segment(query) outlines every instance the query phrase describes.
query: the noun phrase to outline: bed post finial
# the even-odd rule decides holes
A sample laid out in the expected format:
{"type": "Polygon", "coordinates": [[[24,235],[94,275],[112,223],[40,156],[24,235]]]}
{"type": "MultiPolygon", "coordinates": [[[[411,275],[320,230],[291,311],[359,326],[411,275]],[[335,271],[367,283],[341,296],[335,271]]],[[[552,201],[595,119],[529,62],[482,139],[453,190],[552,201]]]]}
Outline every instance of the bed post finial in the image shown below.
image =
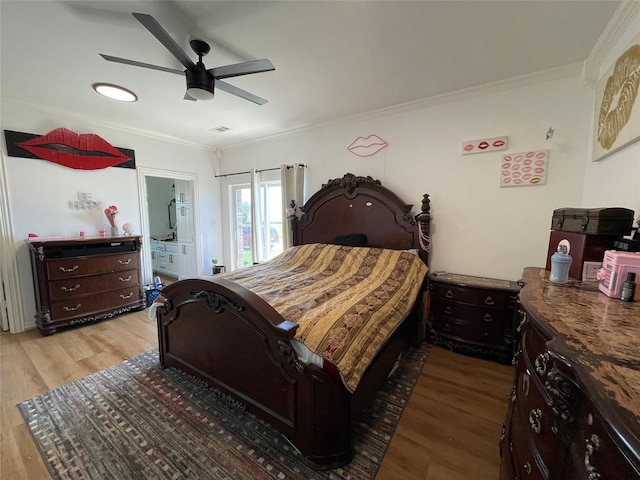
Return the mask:
{"type": "Polygon", "coordinates": [[[423,196],[421,208],[421,213],[425,214],[429,214],[430,212],[430,203],[429,194],[424,194],[423,196]]]}

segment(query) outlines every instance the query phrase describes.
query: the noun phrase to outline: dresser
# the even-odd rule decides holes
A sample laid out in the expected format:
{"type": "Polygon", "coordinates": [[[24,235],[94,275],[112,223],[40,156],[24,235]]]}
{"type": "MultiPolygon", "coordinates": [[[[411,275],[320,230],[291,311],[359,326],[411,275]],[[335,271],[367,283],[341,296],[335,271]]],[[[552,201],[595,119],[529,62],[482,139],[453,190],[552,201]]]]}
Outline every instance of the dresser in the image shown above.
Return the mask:
{"type": "Polygon", "coordinates": [[[427,333],[427,340],[446,345],[458,352],[495,360],[505,364],[511,363],[514,353],[516,340],[515,321],[515,307],[520,287],[516,282],[475,276],[445,273],[430,275],[430,287],[431,303],[427,333]]]}
{"type": "Polygon", "coordinates": [[[42,333],[48,335],[56,332],[59,328],[108,318],[136,309],[144,308],[145,302],[141,284],[140,261],[141,236],[119,236],[117,237],[90,237],[83,239],[53,238],[31,238],[27,241],[30,251],[34,282],[37,312],[36,325],[42,333]]]}
{"type": "Polygon", "coordinates": [[[605,296],[597,290],[597,284],[572,281],[563,286],[548,282],[548,270],[528,267],[524,272],[522,280],[524,286],[520,294],[521,340],[516,362],[511,399],[500,442],[501,460],[501,480],[523,479],[602,480],[640,480],[640,304],[625,302],[605,296]]]}

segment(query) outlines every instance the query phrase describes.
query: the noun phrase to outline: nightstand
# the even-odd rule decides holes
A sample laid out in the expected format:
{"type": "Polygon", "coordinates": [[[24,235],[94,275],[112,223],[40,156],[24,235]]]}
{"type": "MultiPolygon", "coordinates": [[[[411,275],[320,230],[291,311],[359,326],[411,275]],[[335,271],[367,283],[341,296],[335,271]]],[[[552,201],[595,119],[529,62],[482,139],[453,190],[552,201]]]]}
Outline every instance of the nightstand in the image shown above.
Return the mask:
{"type": "Polygon", "coordinates": [[[511,363],[515,351],[516,339],[515,309],[520,288],[518,284],[512,281],[450,273],[435,273],[430,276],[430,285],[431,305],[426,337],[428,341],[449,346],[454,351],[474,356],[491,359],[506,364],[511,363]]]}

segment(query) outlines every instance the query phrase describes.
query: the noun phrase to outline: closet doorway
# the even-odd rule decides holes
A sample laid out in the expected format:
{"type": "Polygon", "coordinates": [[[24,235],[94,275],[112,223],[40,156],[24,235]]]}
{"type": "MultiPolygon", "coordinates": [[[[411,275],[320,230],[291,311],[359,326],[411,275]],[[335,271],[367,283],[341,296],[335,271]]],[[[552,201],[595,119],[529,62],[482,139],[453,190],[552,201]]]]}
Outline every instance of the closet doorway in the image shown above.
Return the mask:
{"type": "Polygon", "coordinates": [[[143,280],[145,284],[153,283],[153,276],[170,277],[178,279],[197,276],[200,257],[196,233],[198,196],[197,175],[147,168],[138,168],[138,176],[140,203],[141,228],[143,237],[142,264],[143,280]]]}

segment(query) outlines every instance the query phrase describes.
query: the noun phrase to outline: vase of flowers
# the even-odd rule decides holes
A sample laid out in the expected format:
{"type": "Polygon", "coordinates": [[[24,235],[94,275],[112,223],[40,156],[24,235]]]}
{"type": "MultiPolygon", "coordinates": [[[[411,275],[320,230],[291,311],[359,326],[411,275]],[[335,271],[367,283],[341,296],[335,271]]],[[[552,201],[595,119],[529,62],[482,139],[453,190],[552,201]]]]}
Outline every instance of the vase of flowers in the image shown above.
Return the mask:
{"type": "Polygon", "coordinates": [[[114,217],[118,214],[118,208],[114,205],[109,205],[104,211],[106,217],[110,224],[111,228],[111,236],[116,236],[119,234],[117,225],[114,217]]]}

